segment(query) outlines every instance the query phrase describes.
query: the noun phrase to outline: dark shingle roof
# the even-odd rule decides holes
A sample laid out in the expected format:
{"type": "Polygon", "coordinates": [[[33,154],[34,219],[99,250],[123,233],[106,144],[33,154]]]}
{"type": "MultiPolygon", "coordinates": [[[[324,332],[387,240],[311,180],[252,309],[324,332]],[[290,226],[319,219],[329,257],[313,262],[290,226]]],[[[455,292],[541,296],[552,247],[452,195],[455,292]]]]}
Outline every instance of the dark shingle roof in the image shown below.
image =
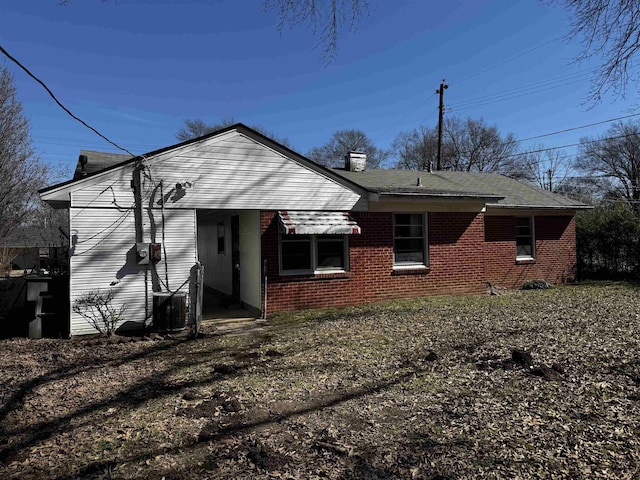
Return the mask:
{"type": "Polygon", "coordinates": [[[125,154],[108,153],[86,150],[81,150],[79,156],[78,162],[74,174],[73,179],[75,180],[94,173],[132,158],[131,155],[125,154]],[[80,160],[82,156],[86,156],[87,162],[84,166],[84,171],[80,160]]]}
{"type": "Polygon", "coordinates": [[[474,197],[487,199],[487,204],[501,206],[555,208],[584,208],[589,206],[582,203],[498,174],[486,173],[441,171],[431,172],[407,170],[377,169],[360,172],[352,172],[341,169],[334,169],[334,172],[372,192],[390,195],[419,195],[428,196],[474,197]],[[418,187],[418,177],[421,185],[418,187]]]}

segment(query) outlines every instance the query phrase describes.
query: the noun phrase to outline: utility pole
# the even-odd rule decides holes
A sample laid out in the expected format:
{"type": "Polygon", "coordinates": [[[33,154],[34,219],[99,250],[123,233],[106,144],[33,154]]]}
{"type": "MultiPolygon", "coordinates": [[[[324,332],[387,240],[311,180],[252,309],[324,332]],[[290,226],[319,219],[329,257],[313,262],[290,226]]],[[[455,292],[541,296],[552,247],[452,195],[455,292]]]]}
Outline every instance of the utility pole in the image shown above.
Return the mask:
{"type": "Polygon", "coordinates": [[[553,173],[551,168],[550,167],[547,171],[548,177],[548,182],[549,190],[551,193],[552,189],[552,173],[553,173]]]}
{"type": "Polygon", "coordinates": [[[436,90],[436,94],[439,94],[439,111],[438,134],[437,157],[437,166],[436,170],[441,170],[442,141],[442,129],[444,109],[444,92],[448,87],[444,79],[443,79],[439,89],[436,90]]]}

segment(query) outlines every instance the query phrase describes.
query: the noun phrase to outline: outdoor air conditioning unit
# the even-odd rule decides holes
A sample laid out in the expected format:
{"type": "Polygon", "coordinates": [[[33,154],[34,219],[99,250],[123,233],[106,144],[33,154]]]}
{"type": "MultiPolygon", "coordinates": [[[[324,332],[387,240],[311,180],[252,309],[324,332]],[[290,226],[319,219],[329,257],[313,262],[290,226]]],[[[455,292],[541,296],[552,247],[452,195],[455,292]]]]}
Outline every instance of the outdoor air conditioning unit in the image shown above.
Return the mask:
{"type": "Polygon", "coordinates": [[[153,295],[153,324],[154,328],[160,331],[164,331],[173,332],[185,329],[187,310],[187,298],[186,293],[180,292],[173,293],[167,292],[155,292],[153,295]]]}

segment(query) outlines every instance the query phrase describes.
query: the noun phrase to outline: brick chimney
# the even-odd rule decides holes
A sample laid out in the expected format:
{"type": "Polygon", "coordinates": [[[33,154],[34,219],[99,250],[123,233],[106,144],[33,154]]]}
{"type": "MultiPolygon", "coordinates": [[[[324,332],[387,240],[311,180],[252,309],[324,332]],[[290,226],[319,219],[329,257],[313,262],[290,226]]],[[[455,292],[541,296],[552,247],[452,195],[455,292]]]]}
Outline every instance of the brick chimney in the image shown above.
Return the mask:
{"type": "Polygon", "coordinates": [[[366,170],[366,154],[363,152],[353,151],[349,151],[345,157],[345,170],[355,172],[360,172],[366,170]]]}

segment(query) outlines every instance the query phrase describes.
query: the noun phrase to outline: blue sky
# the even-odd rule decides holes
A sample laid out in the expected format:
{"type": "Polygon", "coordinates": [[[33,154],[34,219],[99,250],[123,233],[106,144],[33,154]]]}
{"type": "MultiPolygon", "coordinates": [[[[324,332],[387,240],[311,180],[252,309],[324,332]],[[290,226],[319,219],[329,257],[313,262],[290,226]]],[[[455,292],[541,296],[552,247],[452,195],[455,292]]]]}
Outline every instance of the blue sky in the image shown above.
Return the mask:
{"type": "MultiPolygon", "coordinates": [[[[262,0],[73,0],[69,6],[59,6],[57,0],[5,0],[0,7],[0,44],[43,80],[70,110],[111,139],[138,154],[176,143],[175,134],[186,118],[201,118],[211,123],[230,117],[249,125],[259,125],[290,142],[294,149],[304,154],[312,147],[324,144],[335,130],[351,128],[363,130],[379,148],[388,148],[399,132],[437,124],[438,96],[434,93],[443,77],[450,86],[445,95],[446,114],[480,118],[521,139],[630,114],[635,102],[609,98],[590,110],[583,103],[589,90],[589,74],[595,63],[571,64],[580,47],[563,40],[569,26],[564,11],[532,1],[494,0],[450,0],[444,3],[421,0],[370,1],[369,13],[360,22],[355,32],[342,31],[336,60],[325,66],[316,47],[319,38],[307,27],[278,32],[276,13],[263,11],[262,0]]],[[[7,60],[32,130],[33,144],[42,159],[72,169],[82,148],[104,151],[118,151],[66,115],[32,79],[7,60]]],[[[604,134],[609,123],[529,142],[551,147],[578,142],[581,136],[604,134]]]]}

